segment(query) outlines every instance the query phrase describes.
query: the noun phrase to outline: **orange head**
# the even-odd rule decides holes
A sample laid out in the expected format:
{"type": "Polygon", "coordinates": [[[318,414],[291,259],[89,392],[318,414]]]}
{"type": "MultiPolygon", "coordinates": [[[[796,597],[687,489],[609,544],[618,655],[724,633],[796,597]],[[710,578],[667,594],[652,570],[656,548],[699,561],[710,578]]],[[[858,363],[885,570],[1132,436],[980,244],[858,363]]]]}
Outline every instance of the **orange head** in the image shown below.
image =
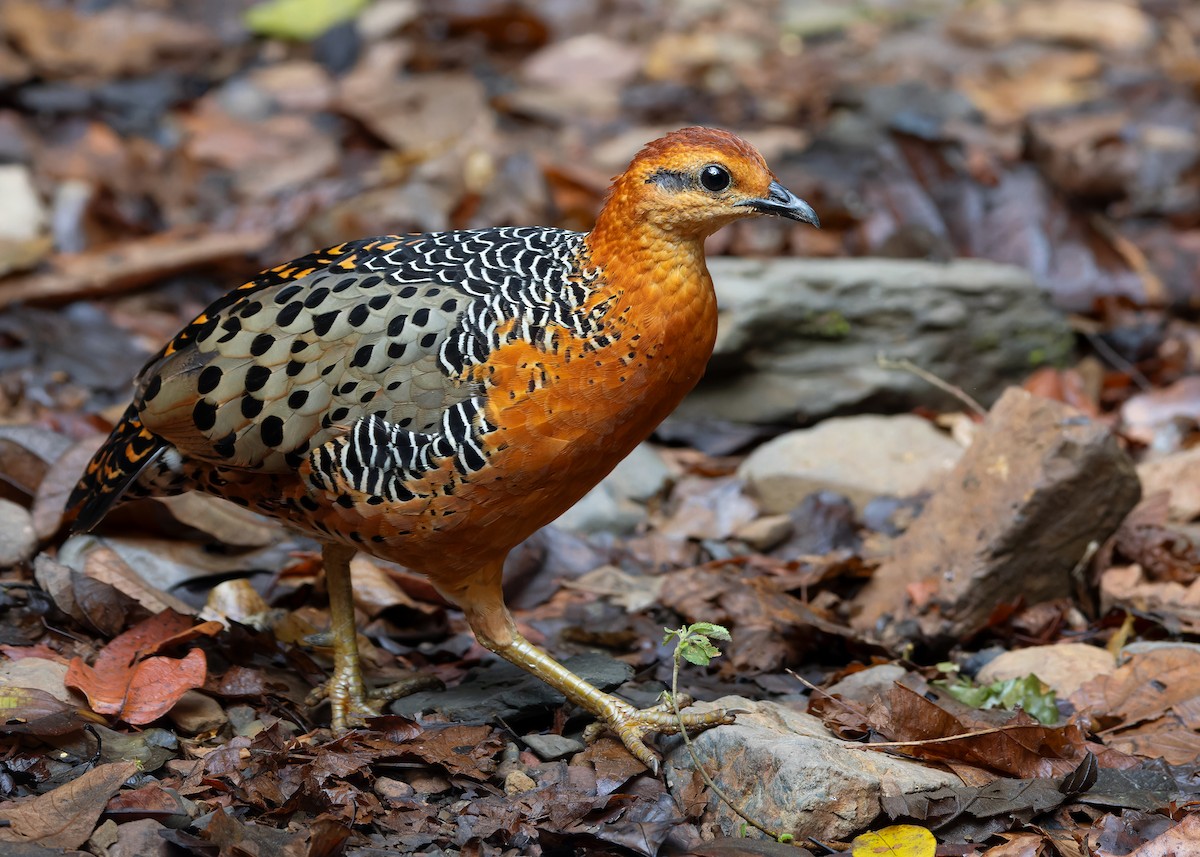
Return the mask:
{"type": "Polygon", "coordinates": [[[813,208],[782,186],[775,178],[760,153],[746,141],[727,131],[701,127],[690,127],[675,131],[646,145],[613,184],[597,227],[611,228],[623,222],[625,228],[636,225],[683,238],[702,239],[724,225],[741,218],[762,215],[780,216],[820,226],[813,208]]]}

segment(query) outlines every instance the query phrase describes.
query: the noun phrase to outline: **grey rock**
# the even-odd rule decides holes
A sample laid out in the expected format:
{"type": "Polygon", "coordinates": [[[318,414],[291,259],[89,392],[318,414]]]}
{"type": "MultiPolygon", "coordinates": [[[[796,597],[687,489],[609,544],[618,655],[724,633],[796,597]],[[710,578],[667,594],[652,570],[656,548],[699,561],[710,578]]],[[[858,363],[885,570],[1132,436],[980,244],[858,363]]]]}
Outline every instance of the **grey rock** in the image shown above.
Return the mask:
{"type": "Polygon", "coordinates": [[[35,188],[32,174],[26,165],[0,165],[0,199],[4,199],[4,205],[0,207],[0,239],[15,241],[26,241],[37,237],[45,228],[47,221],[46,210],[35,188]]]}
{"type": "Polygon", "coordinates": [[[898,644],[907,632],[904,620],[916,619],[923,635],[965,637],[983,628],[996,606],[1022,599],[1030,605],[1072,594],[1071,573],[1092,542],[1103,543],[1138,501],[1141,489],[1133,465],[1109,430],[1070,407],[1014,388],[1002,397],[977,432],[974,442],[908,530],[893,542],[893,551],[858,597],[853,625],[861,630],[880,631],[886,617],[893,623],[882,631],[886,643],[898,644]],[[918,607],[903,595],[911,587],[925,594],[918,607]]]}
{"type": "Polygon", "coordinates": [[[744,423],[801,424],[852,410],[905,411],[919,405],[941,408],[953,400],[908,372],[880,368],[875,359],[880,352],[893,359],[906,358],[990,405],[1009,382],[1025,376],[1035,365],[1061,361],[1072,349],[1073,337],[1062,315],[1051,307],[1028,273],[1018,268],[980,260],[958,260],[946,263],[890,259],[833,260],[716,258],[709,261],[720,305],[719,336],[706,378],[676,413],[686,419],[715,418],[744,423]]]}
{"type": "Polygon", "coordinates": [[[884,698],[895,682],[907,674],[907,670],[897,664],[881,664],[856,672],[842,679],[826,689],[829,694],[836,694],[847,700],[868,704],[874,701],[876,697],[884,698]]]}
{"type": "Polygon", "coordinates": [[[759,517],[741,526],[735,531],[734,536],[755,550],[764,552],[771,550],[784,542],[792,535],[794,529],[792,520],[789,515],[780,514],[759,517]]]}
{"type": "Polygon", "coordinates": [[[962,447],[925,420],[911,415],[881,416],[868,415],[830,419],[812,428],[789,432],[759,447],[744,461],[738,473],[765,511],[775,513],[791,511],[809,495],[826,489],[847,496],[860,509],[878,496],[908,496],[918,492],[951,469],[963,452],[962,447]]]}
{"type": "MultiPolygon", "coordinates": [[[[512,664],[497,659],[469,671],[463,681],[455,687],[438,691],[424,691],[396,700],[389,708],[394,713],[409,717],[428,712],[436,712],[460,721],[491,721],[497,718],[512,718],[564,703],[564,696],[536,677],[512,664]]],[[[562,664],[581,678],[602,690],[610,691],[629,680],[634,673],[631,666],[599,653],[585,653],[566,659],[562,664]]]]}
{"type": "MultiPolygon", "coordinates": [[[[865,749],[863,745],[838,740],[814,717],[772,702],[756,702],[738,697],[728,697],[711,704],[739,711],[736,724],[705,730],[692,740],[701,762],[726,793],[750,815],[801,840],[811,835],[822,840],[844,839],[868,827],[881,812],[880,797],[931,790],[945,786],[961,785],[956,776],[927,766],[865,749]]],[[[669,787],[679,796],[681,785],[690,781],[693,764],[690,754],[676,738],[676,746],[666,757],[665,773],[669,787]]],[[[736,835],[743,821],[713,795],[709,805],[726,835],[736,835]]]]}
{"type": "Polygon", "coordinates": [[[583,750],[585,746],[582,741],[557,734],[543,734],[533,733],[522,737],[525,744],[543,761],[552,761],[567,757],[583,750]]]}
{"type": "Polygon", "coordinates": [[[24,507],[7,500],[0,499],[0,568],[10,567],[31,560],[37,548],[37,538],[32,517],[24,507]]]}

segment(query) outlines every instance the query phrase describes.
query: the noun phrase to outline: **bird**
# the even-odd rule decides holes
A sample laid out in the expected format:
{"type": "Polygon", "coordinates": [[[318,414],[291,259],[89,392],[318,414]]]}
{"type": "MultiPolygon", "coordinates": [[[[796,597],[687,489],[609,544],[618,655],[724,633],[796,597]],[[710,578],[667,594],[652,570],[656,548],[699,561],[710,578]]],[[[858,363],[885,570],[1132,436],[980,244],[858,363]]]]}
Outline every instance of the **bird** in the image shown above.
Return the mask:
{"type": "Polygon", "coordinates": [[[820,226],[814,208],[783,186],[751,143],[724,129],[683,127],[645,145],[612,184],[589,233],[529,225],[376,237],[341,243],[269,269],[214,301],[152,357],[135,380],[133,400],[70,494],[65,517],[74,531],[89,531],[118,503],[130,498],[203,491],[273,518],[319,541],[330,603],[333,671],[318,695],[329,698],[334,733],[362,725],[390,694],[366,689],[357,649],[349,563],[358,550],[422,573],[448,602],[461,610],[480,645],[544,680],[611,730],[637,758],[656,772],[658,757],[645,742],[649,734],[697,731],[734,720],[728,711],[685,712],[680,719],[664,704],[642,710],[587,683],[522,636],[501,595],[502,567],[510,550],[573,505],[655,429],[702,377],[715,344],[718,310],[704,251],[705,238],[738,219],[773,216],[820,226]]]}

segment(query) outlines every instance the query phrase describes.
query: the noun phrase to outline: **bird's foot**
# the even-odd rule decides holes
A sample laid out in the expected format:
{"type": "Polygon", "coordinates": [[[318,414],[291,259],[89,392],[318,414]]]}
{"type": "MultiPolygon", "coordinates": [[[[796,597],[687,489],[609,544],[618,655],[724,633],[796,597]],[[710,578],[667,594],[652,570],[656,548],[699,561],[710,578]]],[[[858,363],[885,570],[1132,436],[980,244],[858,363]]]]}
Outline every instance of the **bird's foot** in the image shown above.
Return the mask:
{"type": "Polygon", "coordinates": [[[444,688],[444,684],[434,676],[417,674],[382,687],[365,690],[361,675],[347,671],[337,671],[328,682],[314,689],[307,697],[306,704],[312,708],[328,698],[331,708],[331,728],[336,735],[364,725],[367,718],[379,716],[387,702],[424,690],[444,688]]]}
{"type": "MultiPolygon", "coordinates": [[[[659,758],[643,741],[647,733],[678,734],[682,729],[692,733],[718,725],[732,724],[735,720],[734,712],[719,708],[704,712],[688,712],[676,715],[675,708],[669,700],[649,708],[640,710],[620,700],[613,699],[613,708],[585,730],[584,739],[590,743],[606,729],[613,731],[631,753],[655,774],[659,773],[659,758]]],[[[685,694],[680,694],[677,701],[680,709],[690,705],[693,700],[685,694]]]]}

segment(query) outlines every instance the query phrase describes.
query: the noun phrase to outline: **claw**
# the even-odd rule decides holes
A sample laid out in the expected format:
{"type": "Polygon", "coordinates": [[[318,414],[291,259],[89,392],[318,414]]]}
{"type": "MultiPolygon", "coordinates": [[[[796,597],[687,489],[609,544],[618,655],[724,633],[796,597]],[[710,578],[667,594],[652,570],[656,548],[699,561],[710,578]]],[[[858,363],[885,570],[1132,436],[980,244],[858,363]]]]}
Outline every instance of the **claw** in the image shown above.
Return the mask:
{"type": "Polygon", "coordinates": [[[379,716],[387,703],[419,691],[444,688],[443,682],[433,676],[417,674],[389,685],[364,691],[360,676],[335,672],[334,676],[325,684],[317,687],[306,697],[306,704],[312,708],[327,698],[331,704],[331,728],[336,734],[364,725],[367,718],[379,716]]]}
{"type": "MultiPolygon", "coordinates": [[[[615,712],[585,728],[584,740],[591,743],[606,729],[613,731],[630,752],[655,775],[659,774],[660,762],[658,755],[647,746],[643,739],[650,731],[665,734],[679,734],[681,725],[689,734],[715,726],[732,724],[735,720],[734,713],[724,709],[715,709],[705,712],[689,712],[677,717],[671,703],[665,700],[652,707],[639,710],[619,700],[615,700],[615,712]]],[[[692,703],[691,697],[681,694],[679,698],[680,709],[692,703]]]]}

